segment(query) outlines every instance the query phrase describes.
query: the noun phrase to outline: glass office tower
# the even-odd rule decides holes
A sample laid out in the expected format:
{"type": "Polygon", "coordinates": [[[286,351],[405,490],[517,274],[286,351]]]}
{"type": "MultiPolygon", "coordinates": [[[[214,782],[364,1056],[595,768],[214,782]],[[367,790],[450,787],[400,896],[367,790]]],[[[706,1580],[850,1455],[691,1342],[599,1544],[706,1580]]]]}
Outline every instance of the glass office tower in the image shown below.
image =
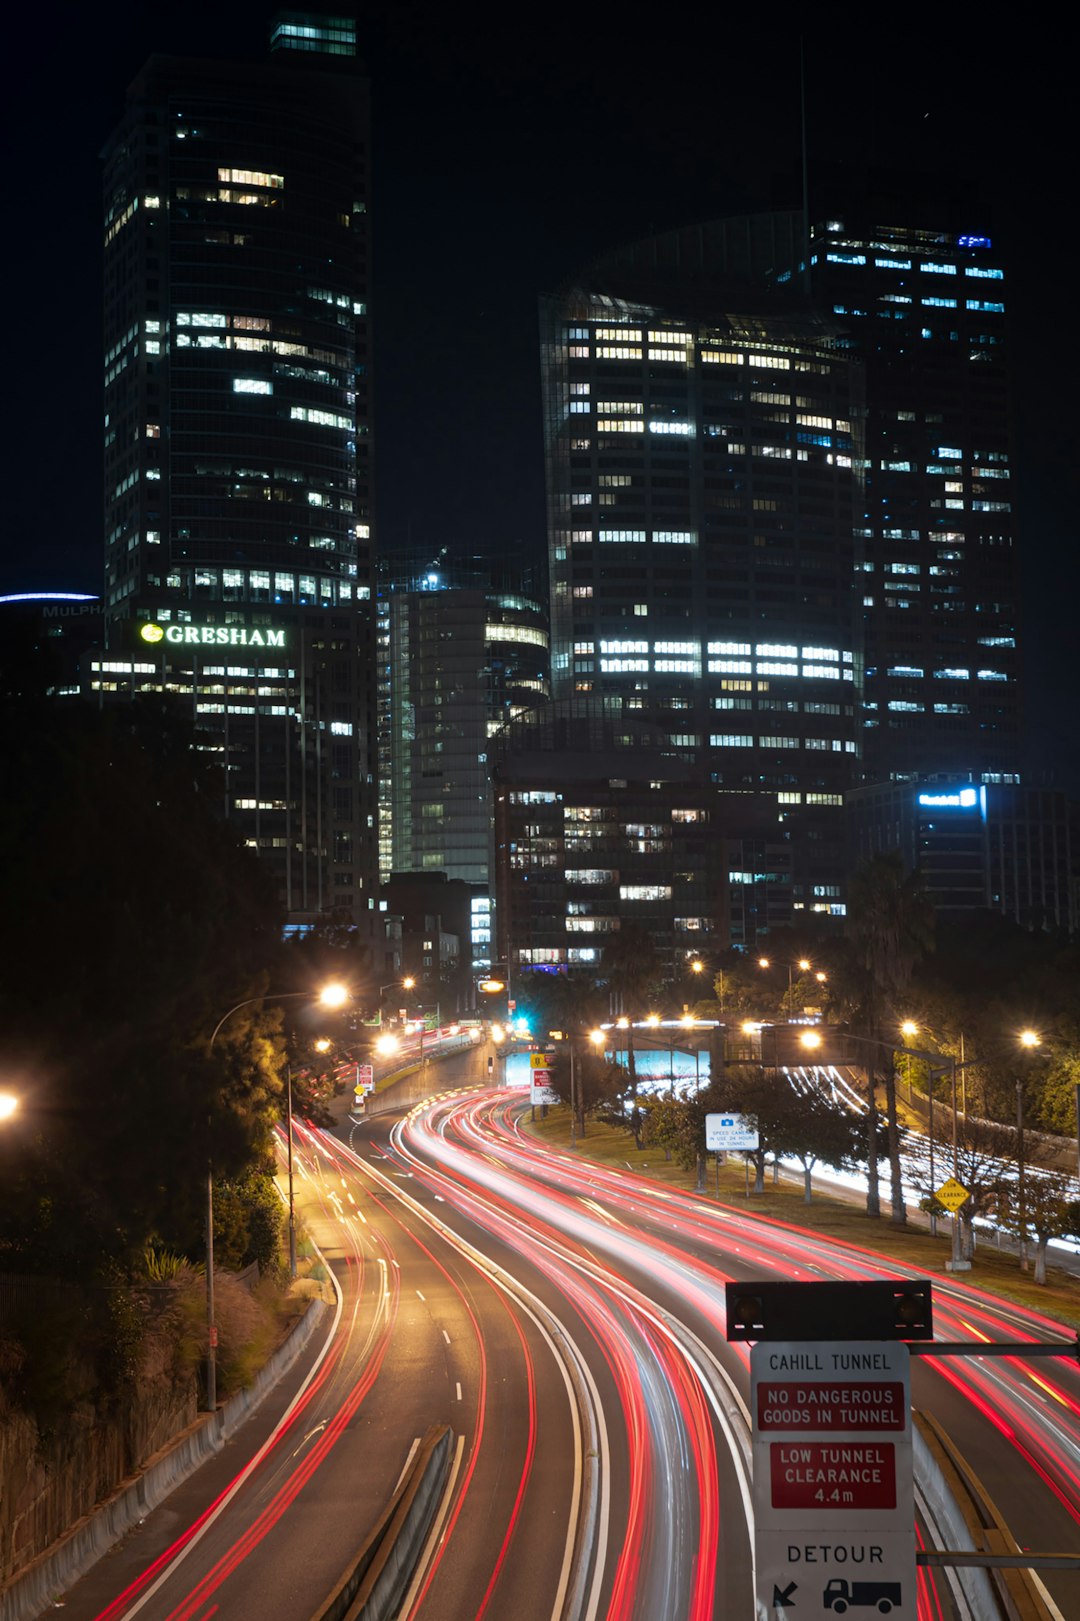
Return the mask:
{"type": "Polygon", "coordinates": [[[620,698],[628,710],[664,727],[674,747],[697,759],[718,797],[716,814],[733,837],[738,795],[772,803],[778,832],[791,851],[791,910],[840,910],[848,856],[839,815],[845,793],[860,782],[947,776],[1010,783],[1019,771],[1019,683],[1002,266],[988,237],[900,227],[849,228],[837,219],[809,228],[796,212],[719,220],[631,243],[586,267],[562,293],[543,302],[542,373],[545,409],[554,696],[620,698]]]}
{"type": "Polygon", "coordinates": [[[259,64],[151,57],[129,89],[127,112],[105,149],[105,608],[110,646],[92,673],[97,690],[119,696],[149,689],[171,692],[190,710],[203,740],[221,759],[226,811],[274,873],[284,902],[295,922],[335,908],[359,921],[376,907],[373,636],[370,624],[372,523],[368,308],[368,91],[356,64],[354,25],[339,19],[289,12],[274,21],[269,56],[259,64]]]}
{"type": "Polygon", "coordinates": [[[1015,782],[1020,768],[1020,673],[1017,643],[1018,571],[1013,539],[1004,269],[989,237],[890,226],[855,231],[833,219],[812,232],[813,283],[816,300],[844,329],[866,372],[866,497],[859,566],[865,638],[863,768],[865,781],[967,775],[989,782],[1015,782]]]}
{"type": "Polygon", "coordinates": [[[861,374],[833,325],[812,314],[784,309],[753,316],[675,286],[664,303],[617,297],[604,286],[636,283],[640,293],[662,291],[663,275],[594,266],[599,290],[573,289],[544,305],[543,354],[551,583],[553,688],[556,698],[619,697],[630,715],[663,727],[673,748],[698,765],[714,794],[721,831],[738,838],[745,822],[758,827],[764,798],[800,854],[789,897],[793,909],[835,910],[844,860],[841,812],[845,789],[856,781],[861,664],[856,596],[857,518],[861,513],[861,374]]]}

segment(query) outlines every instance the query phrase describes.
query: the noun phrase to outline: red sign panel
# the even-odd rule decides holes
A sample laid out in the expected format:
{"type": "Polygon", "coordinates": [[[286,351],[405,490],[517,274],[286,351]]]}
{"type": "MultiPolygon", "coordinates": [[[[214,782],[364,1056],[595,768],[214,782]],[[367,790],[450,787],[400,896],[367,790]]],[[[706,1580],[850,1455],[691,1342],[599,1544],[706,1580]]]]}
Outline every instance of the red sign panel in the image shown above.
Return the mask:
{"type": "Polygon", "coordinates": [[[759,1430],[812,1431],[904,1431],[906,1424],[906,1398],[903,1382],[870,1380],[850,1383],[778,1382],[763,1380],[757,1386],[757,1426],[759,1430]]]}
{"type": "Polygon", "coordinates": [[[788,1443],[775,1442],[770,1445],[771,1492],[772,1507],[780,1509],[896,1509],[895,1449],[891,1442],[834,1442],[788,1443]]]}

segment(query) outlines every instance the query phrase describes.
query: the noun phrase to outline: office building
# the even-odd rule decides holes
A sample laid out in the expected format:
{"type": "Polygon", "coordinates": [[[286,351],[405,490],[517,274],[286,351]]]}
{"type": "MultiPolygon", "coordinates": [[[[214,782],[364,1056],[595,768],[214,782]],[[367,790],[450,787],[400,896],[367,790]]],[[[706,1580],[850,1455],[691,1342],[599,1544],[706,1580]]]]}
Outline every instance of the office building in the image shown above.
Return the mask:
{"type": "Polygon", "coordinates": [[[884,851],[900,850],[907,870],[918,869],[940,919],[956,922],[983,912],[995,912],[1026,928],[1075,933],[1078,921],[1078,869],[1074,806],[1060,790],[1010,784],[989,784],[953,778],[936,781],[881,783],[860,788],[849,796],[847,814],[853,859],[862,859],[884,851]]]}
{"type": "Polygon", "coordinates": [[[507,963],[512,984],[529,972],[603,971],[604,947],[629,924],[647,933],[667,974],[679,972],[689,957],[725,940],[727,845],[715,818],[716,796],[698,764],[683,750],[673,747],[663,729],[626,710],[619,697],[562,699],[513,721],[496,738],[495,805],[498,959],[507,963]]]}
{"type": "MultiPolygon", "coordinates": [[[[841,804],[859,782],[954,774],[1000,785],[1019,781],[1019,679],[1001,263],[988,237],[895,227],[855,231],[834,219],[808,230],[797,213],[773,213],[714,222],[631,243],[587,267],[564,292],[543,302],[542,337],[555,697],[609,695],[665,729],[673,746],[691,755],[718,796],[752,796],[775,812],[773,849],[739,869],[750,905],[730,912],[746,942],[788,903],[791,909],[841,912],[847,867],[841,804]]],[[[730,807],[720,820],[735,834],[730,807]]]]}
{"type": "MultiPolygon", "coordinates": [[[[795,852],[789,903],[796,909],[838,910],[843,863],[841,812],[845,790],[857,780],[861,670],[856,531],[862,511],[862,374],[834,323],[786,305],[783,295],[720,280],[685,285],[677,272],[643,252],[663,246],[591,265],[585,281],[544,304],[542,341],[552,615],[552,673],[554,696],[620,697],[628,713],[661,726],[717,795],[766,804],[795,852]]],[[[739,233],[719,238],[735,255],[739,233]]]]}
{"type": "Polygon", "coordinates": [[[546,607],[529,577],[513,566],[476,560],[448,563],[442,553],[433,561],[407,563],[388,559],[381,564],[377,610],[379,635],[380,853],[384,882],[392,875],[437,874],[472,887],[471,928],[461,945],[462,957],[479,969],[491,963],[493,823],[491,776],[492,739],[503,726],[550,697],[546,607]]]}
{"type": "Polygon", "coordinates": [[[364,923],[377,906],[371,549],[372,490],[368,312],[368,94],[355,57],[354,26],[340,19],[289,12],[274,21],[269,56],[258,64],[151,57],[130,87],[126,114],[105,149],[105,610],[109,648],[88,673],[95,691],[118,698],[149,689],[174,694],[221,762],[226,812],[272,870],[294,924],[334,909],[364,923]]]}
{"type": "Polygon", "coordinates": [[[856,231],[833,219],[813,231],[813,285],[816,303],[841,324],[866,373],[865,502],[859,568],[865,640],[863,774],[868,782],[950,774],[1003,783],[1019,780],[1021,675],[1017,643],[1018,569],[1014,548],[1004,274],[1000,256],[988,236],[893,227],[856,231]]]}
{"type": "Polygon", "coordinates": [[[69,591],[25,591],[0,596],[0,631],[4,641],[0,658],[6,695],[29,699],[78,696],[82,691],[81,665],[93,650],[101,648],[104,633],[100,598],[89,593],[69,591]]]}

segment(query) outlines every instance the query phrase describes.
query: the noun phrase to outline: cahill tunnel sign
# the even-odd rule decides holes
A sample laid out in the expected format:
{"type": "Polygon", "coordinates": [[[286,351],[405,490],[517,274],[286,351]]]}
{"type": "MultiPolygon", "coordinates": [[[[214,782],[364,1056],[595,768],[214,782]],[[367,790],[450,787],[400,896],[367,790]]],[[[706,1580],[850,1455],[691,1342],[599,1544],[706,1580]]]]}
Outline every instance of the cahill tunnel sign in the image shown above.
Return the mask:
{"type": "Polygon", "coordinates": [[[862,1606],[900,1621],[914,1621],[917,1611],[908,1345],[886,1340],[827,1341],[761,1341],[751,1351],[756,1602],[759,1621],[792,1609],[797,1621],[812,1621],[862,1606]]]}

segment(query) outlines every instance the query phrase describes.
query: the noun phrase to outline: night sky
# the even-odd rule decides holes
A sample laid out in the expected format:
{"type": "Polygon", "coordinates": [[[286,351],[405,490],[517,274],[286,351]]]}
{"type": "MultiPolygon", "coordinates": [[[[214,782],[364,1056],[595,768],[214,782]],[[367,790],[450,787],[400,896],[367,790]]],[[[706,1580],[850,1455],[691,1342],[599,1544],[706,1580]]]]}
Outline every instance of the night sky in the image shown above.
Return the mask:
{"type": "MultiPolygon", "coordinates": [[[[381,548],[541,556],[544,533],[536,297],[617,242],[722,214],[799,202],[799,38],[782,7],[762,11],[762,23],[692,20],[688,8],[553,7],[535,11],[385,3],[358,10],[360,45],[373,85],[375,399],[378,532],[381,548]]],[[[1080,565],[1077,559],[1077,324],[1072,214],[1071,55],[1060,45],[994,26],[989,11],[856,10],[824,7],[798,13],[821,31],[805,37],[812,213],[839,212],[842,194],[858,195],[868,174],[894,194],[893,222],[990,234],[1004,250],[1016,399],[1019,537],[1023,558],[1031,768],[1056,770],[1080,790],[1080,757],[1072,719],[1080,710],[1080,662],[1072,654],[1080,565]]],[[[271,5],[240,3],[145,6],[123,1],[110,7],[51,6],[42,36],[9,57],[4,215],[8,228],[6,496],[0,590],[101,587],[101,253],[99,150],[123,108],[125,87],[150,52],[230,57],[260,56],[271,5]]]]}

